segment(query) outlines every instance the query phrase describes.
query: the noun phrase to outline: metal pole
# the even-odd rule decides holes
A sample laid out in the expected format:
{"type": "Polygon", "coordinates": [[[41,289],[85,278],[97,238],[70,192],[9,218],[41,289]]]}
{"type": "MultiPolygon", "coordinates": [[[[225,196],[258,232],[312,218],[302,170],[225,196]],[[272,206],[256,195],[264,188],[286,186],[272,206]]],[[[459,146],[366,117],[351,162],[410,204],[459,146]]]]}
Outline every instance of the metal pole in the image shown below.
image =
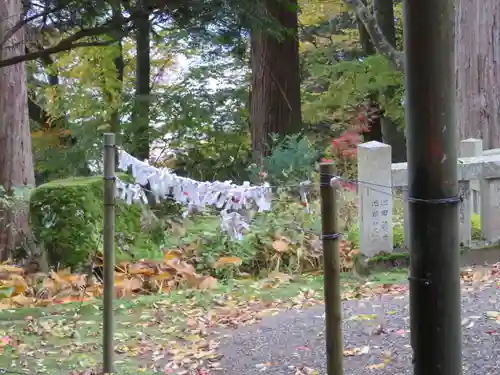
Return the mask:
{"type": "Polygon", "coordinates": [[[114,361],[113,359],[114,349],[113,341],[114,325],[113,309],[114,285],[114,281],[115,251],[114,246],[115,224],[115,190],[116,186],[115,175],[115,134],[107,132],[104,136],[104,234],[104,277],[103,322],[103,350],[104,354],[103,363],[103,368],[104,374],[113,374],[114,361]]]}
{"type": "Polygon", "coordinates": [[[461,349],[461,310],[460,295],[459,242],[458,230],[459,226],[457,165],[458,132],[455,117],[454,0],[404,0],[404,41],[406,100],[406,125],[408,145],[408,162],[410,245],[410,306],[414,375],[458,375],[462,374],[461,349]]]}
{"type": "Polygon", "coordinates": [[[330,182],[334,172],[334,167],[332,163],[320,163],[320,182],[323,250],[324,276],[325,315],[326,333],[325,331],[327,363],[327,375],[343,375],[343,350],[342,327],[342,310],[340,280],[340,263],[339,238],[336,205],[336,198],[335,189],[330,182]]]}

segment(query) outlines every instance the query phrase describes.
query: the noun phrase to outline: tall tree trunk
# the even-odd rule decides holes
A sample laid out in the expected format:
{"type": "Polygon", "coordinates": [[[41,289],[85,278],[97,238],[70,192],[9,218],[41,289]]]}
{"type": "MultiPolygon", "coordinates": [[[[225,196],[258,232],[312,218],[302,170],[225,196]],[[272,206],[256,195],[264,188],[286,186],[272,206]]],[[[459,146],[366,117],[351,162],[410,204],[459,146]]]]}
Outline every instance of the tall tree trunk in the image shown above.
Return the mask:
{"type": "MultiPolygon", "coordinates": [[[[399,127],[398,124],[382,114],[380,119],[381,125],[381,130],[384,142],[392,146],[392,162],[401,162],[406,161],[406,140],[404,130],[399,127]]],[[[392,46],[396,47],[396,36],[394,20],[394,7],[393,0],[374,0],[374,12],[375,18],[382,32],[387,40],[392,46]]],[[[388,91],[392,91],[390,87],[388,91]]],[[[393,93],[389,92],[390,96],[393,93]]]]}
{"type": "MultiPolygon", "coordinates": [[[[0,69],[0,183],[7,192],[11,192],[14,187],[34,186],[34,173],[28,112],[26,72],[24,62],[0,69]]],[[[18,207],[14,211],[5,208],[0,209],[0,259],[4,260],[9,257],[15,248],[26,243],[26,239],[31,240],[31,235],[28,223],[28,204],[18,207]]],[[[0,4],[0,40],[2,40],[7,31],[13,28],[18,21],[23,10],[21,0],[2,0],[0,4]]],[[[4,59],[24,53],[25,30],[22,28],[9,39],[4,47],[0,52],[0,58],[4,59]]]]}
{"type": "MultiPolygon", "coordinates": [[[[125,66],[123,56],[123,49],[122,42],[121,39],[118,43],[119,52],[118,53],[114,60],[114,64],[115,66],[117,79],[120,84],[120,89],[121,91],[123,86],[124,72],[125,66]]],[[[118,135],[121,130],[120,109],[115,109],[111,115],[110,118],[111,131],[118,135]]]]}
{"type": "MultiPolygon", "coordinates": [[[[119,89],[121,93],[123,90],[123,84],[125,64],[123,56],[123,47],[122,40],[116,32],[109,35],[115,39],[119,38],[118,42],[118,52],[114,59],[114,63],[116,72],[116,78],[120,85],[119,89]]],[[[120,111],[118,107],[111,113],[110,118],[111,131],[118,136],[120,134],[121,128],[120,111]]],[[[118,5],[113,5],[113,17],[116,19],[123,18],[122,13],[122,8],[118,5]]],[[[111,93],[106,93],[107,96],[111,99],[111,93]]],[[[117,160],[118,163],[118,157],[117,160]]]]}
{"type": "Polygon", "coordinates": [[[136,157],[141,160],[149,159],[150,153],[150,132],[149,125],[150,103],[150,42],[151,24],[149,18],[149,13],[143,6],[143,12],[136,22],[137,29],[136,34],[137,57],[136,72],[136,87],[135,102],[132,120],[132,148],[131,153],[136,157]]]}
{"type": "MultiPolygon", "coordinates": [[[[117,80],[119,84],[119,88],[121,95],[123,92],[123,85],[124,73],[125,65],[123,55],[123,47],[122,42],[120,39],[118,42],[118,54],[114,57],[114,62],[116,73],[117,80]]],[[[112,109],[112,113],[109,115],[110,131],[116,135],[118,139],[118,144],[122,144],[123,140],[121,136],[121,114],[120,107],[112,109]]],[[[105,97],[110,103],[113,99],[111,92],[105,92],[105,97]]],[[[119,163],[118,152],[118,148],[115,151],[115,167],[117,168],[119,163]]]]}
{"type": "Polygon", "coordinates": [[[457,118],[461,139],[473,138],[482,138],[485,149],[500,148],[500,2],[496,0],[486,0],[478,1],[458,0],[456,6],[456,59],[457,91],[457,118]]]}
{"type": "Polygon", "coordinates": [[[394,18],[394,7],[393,0],[373,0],[373,4],[375,19],[379,26],[386,39],[392,46],[396,47],[396,38],[394,18]]]}
{"type": "Polygon", "coordinates": [[[252,133],[252,147],[255,159],[259,161],[261,157],[269,155],[271,142],[270,135],[275,134],[282,136],[299,132],[302,127],[300,92],[300,66],[299,62],[297,0],[266,0],[267,11],[284,27],[281,37],[277,38],[266,30],[252,30],[251,37],[251,54],[252,86],[250,98],[250,125],[252,133]]]}
{"type": "MultiPolygon", "coordinates": [[[[376,50],[366,29],[364,25],[361,20],[357,17],[358,28],[361,47],[362,48],[365,55],[372,55],[376,53],[376,50]]],[[[366,4],[366,1],[363,2],[366,4]]]]}
{"type": "MultiPolygon", "coordinates": [[[[378,105],[375,94],[371,94],[369,98],[368,111],[368,118],[369,132],[365,133],[364,138],[365,141],[377,141],[382,142],[383,140],[382,132],[380,111],[378,105]]],[[[358,17],[358,26],[360,41],[361,46],[365,55],[368,56],[375,54],[376,50],[365,27],[358,17]]],[[[364,0],[365,5],[366,4],[366,0],[364,0]]]]}

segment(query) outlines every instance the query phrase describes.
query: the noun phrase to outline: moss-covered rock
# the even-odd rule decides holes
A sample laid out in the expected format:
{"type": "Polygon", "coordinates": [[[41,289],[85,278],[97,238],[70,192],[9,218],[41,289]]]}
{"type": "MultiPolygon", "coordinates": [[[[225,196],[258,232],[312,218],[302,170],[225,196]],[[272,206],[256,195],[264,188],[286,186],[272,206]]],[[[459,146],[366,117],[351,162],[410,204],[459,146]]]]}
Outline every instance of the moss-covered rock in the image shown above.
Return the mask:
{"type": "MultiPolygon", "coordinates": [[[[46,251],[51,264],[60,264],[66,266],[77,267],[88,261],[90,255],[102,248],[103,210],[103,194],[104,182],[102,177],[75,178],[53,181],[38,187],[33,193],[30,200],[30,220],[36,238],[46,251]]],[[[124,201],[116,200],[116,227],[117,243],[124,240],[130,242],[145,241],[141,232],[141,208],[137,205],[127,205],[124,201]]]]}

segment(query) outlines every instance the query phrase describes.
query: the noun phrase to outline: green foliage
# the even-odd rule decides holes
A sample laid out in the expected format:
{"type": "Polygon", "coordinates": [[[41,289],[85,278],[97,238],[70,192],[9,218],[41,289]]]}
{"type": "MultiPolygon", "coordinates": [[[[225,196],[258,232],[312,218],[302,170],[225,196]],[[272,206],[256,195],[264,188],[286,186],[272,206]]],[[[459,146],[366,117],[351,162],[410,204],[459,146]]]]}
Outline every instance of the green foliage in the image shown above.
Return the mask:
{"type": "MultiPolygon", "coordinates": [[[[304,1],[306,15],[300,18],[305,27],[302,34],[301,55],[303,74],[302,108],[304,121],[312,126],[317,125],[328,125],[332,131],[348,128],[353,117],[360,111],[366,111],[369,98],[377,101],[385,116],[389,117],[401,126],[404,126],[404,109],[402,104],[403,92],[403,77],[399,72],[395,72],[385,57],[379,55],[365,56],[360,43],[358,25],[354,16],[345,6],[338,7],[339,2],[333,1],[325,4],[320,1],[304,1]],[[316,17],[311,17],[310,11],[319,8],[325,10],[316,17]]],[[[396,49],[402,49],[402,2],[395,2],[396,49]]]]}
{"type": "Polygon", "coordinates": [[[342,0],[330,0],[326,1],[322,0],[299,0],[300,10],[300,15],[299,19],[301,24],[305,26],[318,25],[329,21],[333,16],[341,13],[346,8],[342,0]]]}
{"type": "Polygon", "coordinates": [[[248,180],[249,176],[246,168],[251,161],[251,145],[249,133],[245,131],[226,131],[228,132],[206,130],[208,136],[205,143],[199,140],[194,140],[188,144],[185,139],[182,141],[186,143],[182,151],[177,154],[174,166],[180,175],[185,175],[191,178],[202,181],[207,180],[232,180],[238,182],[248,180]]]}
{"type": "Polygon", "coordinates": [[[325,121],[332,123],[338,121],[344,122],[349,120],[358,109],[365,104],[368,97],[374,95],[378,102],[385,111],[387,116],[401,123],[404,119],[404,111],[401,103],[404,94],[402,74],[394,70],[385,57],[378,54],[361,59],[333,62],[330,54],[328,58],[322,50],[309,54],[310,59],[307,64],[309,75],[304,83],[303,97],[304,105],[304,120],[314,123],[325,121]]]}
{"type": "Polygon", "coordinates": [[[264,158],[261,166],[253,164],[249,168],[254,180],[264,177],[261,172],[265,172],[265,178],[272,186],[297,185],[301,182],[312,179],[312,175],[315,169],[317,161],[320,155],[319,151],[314,148],[307,138],[296,134],[287,136],[283,140],[279,141],[277,136],[272,137],[276,143],[271,149],[272,151],[270,156],[264,158]]]}
{"type": "Polygon", "coordinates": [[[158,107],[162,112],[157,114],[163,125],[158,129],[159,133],[168,134],[167,141],[159,141],[176,154],[175,159],[168,166],[175,169],[178,174],[199,180],[232,180],[238,182],[248,180],[248,173],[245,169],[251,161],[251,146],[247,104],[248,95],[247,86],[249,80],[248,71],[241,61],[228,59],[226,54],[212,58],[213,50],[210,50],[200,56],[197,66],[193,67],[183,78],[156,96],[158,107]]]}
{"type": "Polygon", "coordinates": [[[394,246],[401,248],[404,248],[405,245],[404,240],[404,226],[402,222],[394,224],[393,227],[393,242],[394,246]]]}
{"type": "MultiPolygon", "coordinates": [[[[47,254],[50,263],[77,268],[88,262],[90,256],[95,255],[97,251],[102,251],[103,213],[103,182],[102,177],[92,177],[90,178],[74,178],[54,181],[40,186],[33,192],[30,201],[30,219],[32,228],[37,241],[42,245],[47,254]]],[[[131,252],[137,247],[150,247],[154,246],[153,240],[142,234],[141,225],[141,208],[137,205],[128,206],[124,201],[116,200],[116,242],[118,246],[128,245],[131,252]]]]}
{"type": "Polygon", "coordinates": [[[396,49],[401,50],[403,50],[403,8],[402,1],[394,5],[395,24],[396,36],[396,49]]]}
{"type": "Polygon", "coordinates": [[[478,214],[473,214],[471,217],[471,223],[472,231],[471,236],[473,240],[481,240],[482,238],[481,225],[480,215],[478,214]]]}
{"type": "MultiPolygon", "coordinates": [[[[150,111],[149,121],[151,125],[148,136],[152,144],[175,152],[177,156],[174,167],[179,174],[198,179],[242,180],[249,177],[244,170],[250,161],[250,139],[246,104],[247,96],[248,71],[245,61],[229,59],[231,51],[216,44],[196,45],[196,38],[186,45],[185,33],[175,30],[163,31],[154,39],[159,41],[152,47],[150,111]],[[175,58],[181,53],[188,58],[191,68],[184,73],[175,58]]],[[[30,84],[38,104],[54,119],[63,119],[64,125],[75,141],[70,147],[54,147],[49,137],[36,137],[35,158],[37,172],[46,174],[49,180],[83,174],[89,165],[102,160],[102,133],[111,130],[117,133],[117,143],[128,150],[135,150],[134,143],[138,125],[132,121],[135,101],[135,78],[136,60],[134,39],[122,39],[122,49],[116,43],[107,47],[77,49],[57,55],[56,62],[52,68],[64,84],[53,86],[46,82],[35,81],[30,84]],[[121,57],[124,63],[124,74],[121,82],[117,75],[115,61],[121,57]]],[[[164,161],[165,153],[159,149],[159,163],[164,161]]],[[[45,68],[36,72],[42,76],[50,69],[45,68]]],[[[33,131],[39,130],[39,125],[33,124],[33,131]]]]}
{"type": "Polygon", "coordinates": [[[49,261],[52,265],[61,262],[66,265],[76,266],[86,261],[89,257],[99,246],[100,239],[99,230],[102,225],[102,208],[96,198],[102,190],[102,179],[87,179],[82,178],[66,181],[56,181],[38,187],[32,195],[30,205],[30,216],[32,228],[37,240],[41,242],[48,254],[49,261]]]}
{"type": "Polygon", "coordinates": [[[396,252],[394,253],[382,253],[373,257],[368,259],[367,262],[370,264],[374,264],[386,262],[397,262],[397,263],[399,267],[398,268],[402,266],[404,267],[408,267],[408,264],[410,256],[409,253],[404,253],[396,252]],[[400,264],[399,261],[403,262],[403,264],[400,264]]]}
{"type": "MultiPolygon", "coordinates": [[[[154,29],[152,55],[149,140],[164,149],[156,162],[174,169],[177,174],[201,180],[260,180],[262,171],[266,172],[265,180],[274,185],[295,185],[313,177],[317,161],[324,147],[318,147],[311,137],[291,136],[273,146],[273,154],[263,160],[263,165],[247,166],[252,162],[247,102],[248,98],[249,72],[245,54],[249,39],[233,26],[251,23],[258,26],[272,26],[260,12],[261,4],[245,5],[231,1],[224,7],[202,7],[196,2],[188,6],[182,18],[173,20],[187,28],[165,27],[154,29]],[[182,72],[174,61],[179,52],[195,63],[187,72],[182,72]],[[206,21],[220,20],[208,31],[206,21]],[[174,151],[175,157],[165,158],[165,150],[174,151]],[[226,19],[221,14],[235,16],[226,19]]],[[[117,132],[118,144],[132,150],[137,125],[132,122],[135,97],[135,41],[128,37],[121,40],[121,47],[116,43],[105,47],[78,49],[57,54],[52,65],[35,69],[29,82],[37,102],[52,118],[61,122],[76,141],[69,147],[54,147],[41,141],[35,155],[37,171],[46,173],[49,179],[80,175],[92,164],[102,159],[101,133],[111,130],[117,132]],[[60,84],[53,85],[43,81],[47,74],[57,74],[60,84]],[[115,64],[118,58],[123,58],[124,76],[119,78],[115,64]]],[[[389,116],[402,123],[403,78],[379,55],[359,60],[358,32],[353,15],[346,12],[342,1],[301,1],[301,22],[314,32],[301,42],[303,77],[303,116],[306,123],[335,125],[335,131],[350,127],[353,114],[363,108],[369,96],[376,98],[389,116]]],[[[295,242],[294,253],[284,255],[277,267],[303,268],[308,251],[298,256],[302,247],[309,250],[310,242],[302,228],[313,225],[319,234],[319,216],[305,215],[301,203],[284,197],[273,206],[272,212],[255,215],[249,234],[241,241],[232,240],[219,230],[219,218],[196,217],[186,223],[186,235],[181,238],[169,232],[166,244],[170,246],[197,242],[195,259],[201,269],[207,269],[220,256],[237,256],[243,260],[242,270],[254,273],[260,268],[276,267],[276,257],[271,244],[278,232],[295,242]],[[296,221],[298,226],[293,230],[288,227],[296,221]]],[[[31,218],[38,240],[43,243],[54,262],[77,265],[85,261],[90,253],[101,247],[102,217],[102,180],[90,178],[53,182],[38,188],[31,202],[31,218]]],[[[157,244],[163,242],[168,221],[164,218],[178,212],[179,206],[165,204],[155,212],[160,218],[152,219],[145,232],[144,217],[152,217],[136,206],[126,207],[119,203],[117,209],[117,245],[144,258],[161,256],[157,244]]],[[[399,229],[395,229],[395,243],[402,243],[399,229]]],[[[396,8],[397,26],[400,31],[401,13],[396,8]]],[[[320,140],[332,140],[320,131],[320,140]]]]}
{"type": "Polygon", "coordinates": [[[317,205],[312,206],[312,213],[307,213],[300,202],[283,195],[280,199],[275,200],[271,212],[251,213],[250,228],[241,241],[231,238],[220,230],[220,219],[217,215],[209,216],[195,216],[188,219],[183,226],[183,230],[176,234],[171,233],[167,238],[164,246],[168,248],[181,248],[188,259],[196,265],[198,271],[212,273],[216,276],[230,277],[234,269],[213,269],[215,262],[222,257],[236,257],[242,260],[238,271],[255,275],[263,274],[276,270],[288,272],[300,272],[304,269],[317,267],[321,264],[317,260],[320,253],[313,245],[314,239],[318,240],[318,236],[311,233],[320,233],[320,218],[317,205]],[[277,253],[273,248],[273,240],[285,237],[290,243],[290,249],[278,259],[277,253]]]}

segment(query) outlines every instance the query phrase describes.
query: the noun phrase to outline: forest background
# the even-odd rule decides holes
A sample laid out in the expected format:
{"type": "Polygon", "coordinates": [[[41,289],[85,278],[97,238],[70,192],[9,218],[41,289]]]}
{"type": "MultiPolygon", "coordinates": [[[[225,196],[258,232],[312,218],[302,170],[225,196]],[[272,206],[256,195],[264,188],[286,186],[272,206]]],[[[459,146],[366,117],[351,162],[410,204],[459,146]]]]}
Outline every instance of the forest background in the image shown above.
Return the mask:
{"type": "MultiPolygon", "coordinates": [[[[68,208],[68,188],[62,193],[32,188],[51,181],[82,176],[88,179],[70,185],[81,193],[102,169],[102,133],[115,132],[120,146],[139,159],[172,169],[176,174],[199,180],[265,181],[283,188],[316,178],[317,164],[322,157],[335,160],[338,172],[350,178],[356,174],[355,153],[358,142],[376,140],[392,145],[394,162],[405,161],[402,3],[396,0],[299,0],[272,0],[249,2],[230,0],[151,1],[55,0],[32,1],[6,0],[0,7],[0,182],[3,186],[0,237],[0,253],[3,260],[17,254],[33,253],[42,245],[48,249],[50,263],[64,259],[73,267],[81,263],[100,239],[82,247],[82,236],[47,230],[39,218],[43,204],[68,208]],[[66,260],[68,250],[82,255],[75,260],[66,260]]],[[[487,27],[497,27],[489,17],[498,5],[492,0],[478,10],[463,0],[457,4],[457,66],[470,67],[457,80],[461,137],[480,136],[488,148],[500,147],[498,98],[500,92],[491,80],[497,42],[491,42],[479,32],[474,40],[477,18],[487,27]],[[485,55],[475,80],[470,78],[471,54],[485,55]]],[[[304,217],[300,199],[289,205],[290,189],[281,189],[272,213],[256,224],[255,233],[266,232],[275,242],[278,230],[303,217],[302,230],[285,236],[298,236],[312,248],[303,228],[319,226],[318,217],[304,217]]],[[[210,237],[209,264],[222,255],[239,257],[254,272],[257,243],[263,238],[247,236],[248,246],[229,244],[213,223],[189,228],[190,235],[210,237]]],[[[147,237],[143,209],[124,230],[118,229],[120,250],[131,246],[139,257],[164,246],[172,239],[147,237]]],[[[149,225],[149,232],[172,230],[172,218],[180,216],[180,208],[169,202],[152,206],[155,225],[149,225]]],[[[344,226],[355,229],[356,214],[351,201],[344,215],[344,226]]],[[[85,203],[84,211],[93,211],[88,205],[102,206],[102,198],[95,196],[94,203],[85,203]]],[[[90,230],[93,239],[101,229],[98,224],[90,230]]]]}

